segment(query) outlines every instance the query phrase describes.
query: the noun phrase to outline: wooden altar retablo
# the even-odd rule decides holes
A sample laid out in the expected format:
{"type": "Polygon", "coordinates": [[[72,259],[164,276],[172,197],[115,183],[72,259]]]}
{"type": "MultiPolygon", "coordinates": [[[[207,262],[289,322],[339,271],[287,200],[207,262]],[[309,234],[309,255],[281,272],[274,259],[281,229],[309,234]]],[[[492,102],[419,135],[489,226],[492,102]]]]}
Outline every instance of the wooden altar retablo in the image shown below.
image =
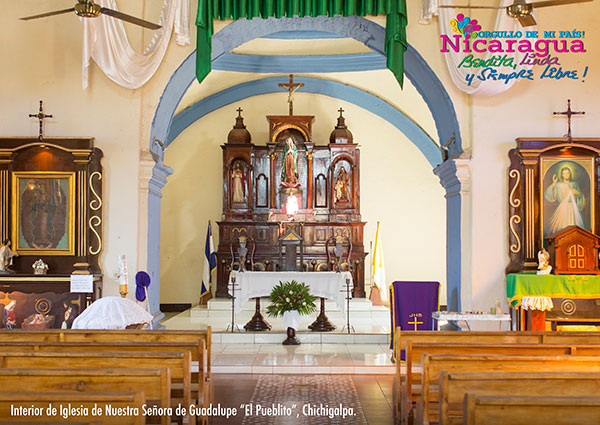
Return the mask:
{"type": "Polygon", "coordinates": [[[569,226],[547,237],[549,255],[553,266],[553,270],[555,274],[600,274],[598,267],[598,252],[600,237],[577,226],[569,226]]]}
{"type": "Polygon", "coordinates": [[[312,138],[312,123],[316,117],[309,115],[268,115],[269,137],[261,143],[253,139],[243,123],[242,110],[238,109],[236,124],[222,147],[223,153],[223,214],[219,226],[219,246],[217,252],[217,297],[228,297],[227,284],[231,269],[237,269],[238,265],[231,257],[230,242],[241,236],[252,238],[256,245],[253,269],[275,271],[281,268],[279,257],[279,238],[292,228],[303,242],[303,264],[296,269],[310,271],[330,271],[326,248],[327,241],[333,237],[341,237],[351,241],[351,252],[341,268],[352,272],[354,285],[353,297],[364,297],[364,225],[360,213],[360,151],[345,123],[341,110],[329,141],[315,142],[312,138]]]}

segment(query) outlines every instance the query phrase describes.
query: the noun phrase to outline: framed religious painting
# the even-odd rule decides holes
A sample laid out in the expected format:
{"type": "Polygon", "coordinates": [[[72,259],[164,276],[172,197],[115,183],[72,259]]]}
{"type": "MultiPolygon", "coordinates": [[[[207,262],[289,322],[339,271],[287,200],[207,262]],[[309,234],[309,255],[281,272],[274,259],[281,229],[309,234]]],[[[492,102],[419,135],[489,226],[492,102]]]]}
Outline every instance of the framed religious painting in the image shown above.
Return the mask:
{"type": "Polygon", "coordinates": [[[75,255],[75,236],[74,232],[75,220],[75,172],[12,172],[12,238],[14,250],[21,255],[75,255]]]}
{"type": "Polygon", "coordinates": [[[594,158],[589,156],[574,156],[562,157],[541,157],[540,166],[540,223],[541,227],[540,232],[543,244],[545,238],[569,226],[575,225],[595,234],[595,187],[594,158]]]}

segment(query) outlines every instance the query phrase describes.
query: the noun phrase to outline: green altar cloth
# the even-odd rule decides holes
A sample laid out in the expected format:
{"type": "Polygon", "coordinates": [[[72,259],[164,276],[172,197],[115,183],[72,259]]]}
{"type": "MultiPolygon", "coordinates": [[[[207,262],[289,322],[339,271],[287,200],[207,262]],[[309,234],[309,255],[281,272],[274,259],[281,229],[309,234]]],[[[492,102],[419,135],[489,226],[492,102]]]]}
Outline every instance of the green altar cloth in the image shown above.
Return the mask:
{"type": "Polygon", "coordinates": [[[594,275],[540,275],[528,273],[508,274],[506,285],[506,292],[509,303],[515,308],[520,306],[522,298],[528,296],[543,296],[555,298],[590,299],[600,298],[600,276],[594,275]]]}
{"type": "Polygon", "coordinates": [[[386,31],[384,48],[387,58],[387,66],[392,72],[401,86],[403,82],[403,57],[408,45],[405,28],[407,24],[406,0],[199,0],[196,22],[197,28],[197,41],[196,74],[198,82],[202,81],[211,70],[211,38],[213,34],[213,19],[223,20],[230,19],[236,20],[242,18],[251,19],[256,17],[265,18],[273,17],[278,18],[284,17],[325,16],[332,17],[336,15],[348,16],[387,15],[386,22],[386,31]]]}

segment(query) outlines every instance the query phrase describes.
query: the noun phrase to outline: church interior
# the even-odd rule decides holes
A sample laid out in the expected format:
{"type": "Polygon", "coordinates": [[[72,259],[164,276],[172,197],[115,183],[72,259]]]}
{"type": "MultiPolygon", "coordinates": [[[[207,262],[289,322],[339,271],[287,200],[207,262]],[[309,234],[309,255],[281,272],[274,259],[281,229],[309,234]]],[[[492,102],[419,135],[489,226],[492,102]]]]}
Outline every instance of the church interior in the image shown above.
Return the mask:
{"type": "Polygon", "coordinates": [[[0,423],[392,424],[598,423],[600,412],[600,172],[600,109],[594,100],[600,89],[600,0],[346,0],[340,1],[150,0],[25,0],[2,2],[0,134],[0,423]]]}

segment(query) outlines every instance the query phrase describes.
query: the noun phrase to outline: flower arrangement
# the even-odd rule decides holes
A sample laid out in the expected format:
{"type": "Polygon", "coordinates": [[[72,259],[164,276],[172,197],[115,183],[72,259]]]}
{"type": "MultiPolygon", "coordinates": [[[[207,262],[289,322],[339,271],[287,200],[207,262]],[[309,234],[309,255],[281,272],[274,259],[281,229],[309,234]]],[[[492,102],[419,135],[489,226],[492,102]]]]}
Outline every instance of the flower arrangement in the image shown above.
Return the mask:
{"type": "Polygon", "coordinates": [[[299,283],[294,280],[290,282],[281,282],[273,288],[270,297],[271,304],[267,308],[268,315],[273,317],[282,316],[286,312],[296,310],[301,315],[309,314],[316,311],[315,297],[309,293],[309,287],[303,283],[299,283]]]}

